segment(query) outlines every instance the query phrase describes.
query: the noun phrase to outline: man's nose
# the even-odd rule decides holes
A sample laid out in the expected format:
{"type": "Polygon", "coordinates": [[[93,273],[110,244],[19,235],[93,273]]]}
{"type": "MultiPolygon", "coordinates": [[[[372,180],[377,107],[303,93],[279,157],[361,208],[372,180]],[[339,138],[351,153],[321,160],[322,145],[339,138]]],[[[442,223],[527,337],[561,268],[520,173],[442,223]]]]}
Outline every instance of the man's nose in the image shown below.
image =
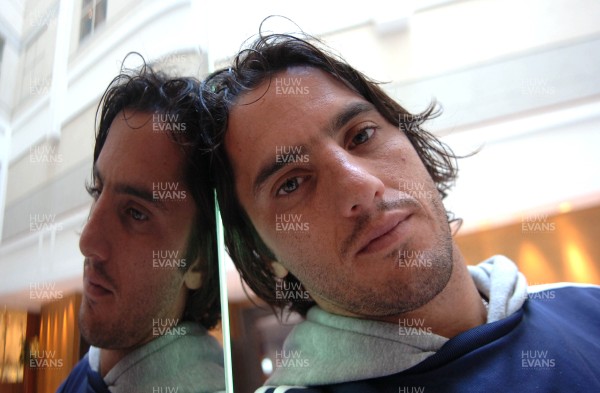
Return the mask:
{"type": "Polygon", "coordinates": [[[353,156],[344,151],[340,152],[335,152],[330,158],[326,164],[330,177],[326,181],[328,185],[328,192],[335,196],[335,206],[344,217],[353,217],[375,208],[378,202],[382,200],[385,190],[385,186],[382,180],[374,173],[374,169],[370,166],[368,161],[362,158],[353,156]]]}

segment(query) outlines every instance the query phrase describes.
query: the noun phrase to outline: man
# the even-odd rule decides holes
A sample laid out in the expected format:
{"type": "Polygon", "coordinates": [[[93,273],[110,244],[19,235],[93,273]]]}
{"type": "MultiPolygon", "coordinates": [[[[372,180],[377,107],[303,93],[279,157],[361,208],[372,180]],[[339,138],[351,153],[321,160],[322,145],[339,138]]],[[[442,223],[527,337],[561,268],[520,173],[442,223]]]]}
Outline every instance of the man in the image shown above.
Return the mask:
{"type": "Polygon", "coordinates": [[[306,41],[288,36],[272,35],[260,37],[249,49],[238,54],[231,68],[214,73],[205,82],[205,102],[212,115],[215,150],[214,175],[226,232],[227,247],[242,276],[254,292],[271,306],[301,312],[307,319],[296,326],[277,355],[275,371],[260,392],[288,391],[367,392],[409,392],[600,391],[597,365],[600,358],[600,343],[596,336],[600,320],[599,288],[545,288],[543,294],[553,290],[553,302],[529,300],[525,280],[510,260],[498,256],[469,269],[452,237],[442,200],[456,176],[455,157],[447,147],[420,127],[422,122],[436,115],[435,105],[419,115],[410,114],[361,73],[306,41]]]}
{"type": "Polygon", "coordinates": [[[94,152],[93,183],[87,188],[94,200],[88,220],[80,239],[80,248],[84,258],[84,291],[79,317],[81,335],[93,346],[57,391],[62,392],[148,392],[167,391],[188,392],[212,392],[224,389],[223,354],[218,342],[206,332],[218,323],[220,317],[212,193],[208,183],[206,144],[200,125],[199,109],[199,82],[190,78],[170,79],[145,65],[138,71],[118,75],[106,90],[99,107],[100,119],[94,152]]]}

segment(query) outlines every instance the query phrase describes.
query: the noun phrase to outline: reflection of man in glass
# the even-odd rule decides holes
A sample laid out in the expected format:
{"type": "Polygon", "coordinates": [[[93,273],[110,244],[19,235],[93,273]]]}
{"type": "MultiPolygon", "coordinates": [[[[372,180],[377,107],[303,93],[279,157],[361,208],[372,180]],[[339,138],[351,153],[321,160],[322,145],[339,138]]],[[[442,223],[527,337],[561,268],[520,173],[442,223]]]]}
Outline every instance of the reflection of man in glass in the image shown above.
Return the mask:
{"type": "Polygon", "coordinates": [[[216,178],[228,249],[241,274],[254,292],[272,306],[298,311],[307,317],[287,337],[283,350],[276,354],[275,371],[266,385],[283,386],[278,391],[296,391],[288,386],[308,386],[330,392],[501,391],[588,391],[600,388],[596,365],[600,357],[597,329],[600,320],[598,288],[547,288],[529,302],[525,279],[510,260],[498,256],[469,269],[451,235],[448,215],[441,201],[457,174],[453,152],[421,127],[422,123],[436,114],[434,105],[419,115],[410,114],[361,73],[303,40],[278,35],[262,37],[235,59],[233,67],[213,74],[206,82],[206,98],[214,119],[216,178]]]}
{"type": "Polygon", "coordinates": [[[218,323],[220,316],[214,230],[214,212],[207,172],[208,164],[199,116],[198,81],[189,78],[169,79],[146,66],[139,71],[121,75],[113,81],[103,96],[94,154],[93,181],[88,188],[94,202],[80,241],[80,247],[84,257],[84,291],[79,320],[82,336],[93,345],[88,354],[79,362],[59,391],[72,392],[105,391],[130,393],[159,391],[204,392],[222,390],[224,386],[222,351],[217,342],[206,331],[218,323]]]}

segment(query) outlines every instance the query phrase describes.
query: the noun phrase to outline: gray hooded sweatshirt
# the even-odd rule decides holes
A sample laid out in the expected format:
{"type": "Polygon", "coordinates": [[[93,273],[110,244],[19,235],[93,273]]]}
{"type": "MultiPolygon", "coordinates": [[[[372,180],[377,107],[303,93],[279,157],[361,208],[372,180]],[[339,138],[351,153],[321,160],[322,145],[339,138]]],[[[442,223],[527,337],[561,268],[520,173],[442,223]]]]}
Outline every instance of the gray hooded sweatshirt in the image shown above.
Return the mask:
{"type": "MultiPolygon", "coordinates": [[[[399,334],[399,325],[395,324],[347,317],[331,314],[314,305],[309,311],[305,320],[295,327],[285,341],[283,350],[274,372],[264,385],[273,386],[300,386],[341,383],[347,381],[373,378],[394,374],[405,370],[421,362],[439,350],[449,339],[425,330],[424,334],[399,334]]],[[[479,292],[489,300],[487,323],[505,318],[520,309],[527,297],[527,285],[525,277],[519,272],[515,264],[504,256],[495,256],[475,266],[467,266],[479,292]]]]}
{"type": "MultiPolygon", "coordinates": [[[[206,329],[196,323],[185,322],[178,324],[176,334],[163,335],[136,349],[120,360],[103,378],[112,393],[161,392],[194,393],[223,391],[225,387],[223,363],[223,350],[215,339],[207,333],[206,329]]],[[[90,347],[88,358],[92,369],[98,372],[100,361],[100,348],[90,347]]]]}

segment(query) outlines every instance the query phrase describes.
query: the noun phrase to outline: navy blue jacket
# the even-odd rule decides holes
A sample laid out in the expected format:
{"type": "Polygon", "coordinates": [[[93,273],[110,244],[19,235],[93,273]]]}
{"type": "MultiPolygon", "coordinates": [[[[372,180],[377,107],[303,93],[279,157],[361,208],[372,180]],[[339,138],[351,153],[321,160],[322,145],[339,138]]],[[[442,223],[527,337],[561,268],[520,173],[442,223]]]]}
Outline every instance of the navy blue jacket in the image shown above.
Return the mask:
{"type": "MultiPolygon", "coordinates": [[[[435,354],[412,368],[396,374],[372,379],[305,388],[289,388],[281,391],[302,393],[325,392],[348,393],[360,392],[421,393],[448,392],[459,393],[480,392],[558,392],[600,392],[600,288],[571,286],[549,289],[531,294],[521,310],[502,320],[473,328],[451,339],[435,354]]],[[[259,392],[273,393],[275,388],[263,388],[259,392]]]]}
{"type": "Polygon", "coordinates": [[[56,393],[110,393],[107,386],[99,373],[91,369],[87,354],[75,366],[67,378],[58,389],[56,393]]]}

